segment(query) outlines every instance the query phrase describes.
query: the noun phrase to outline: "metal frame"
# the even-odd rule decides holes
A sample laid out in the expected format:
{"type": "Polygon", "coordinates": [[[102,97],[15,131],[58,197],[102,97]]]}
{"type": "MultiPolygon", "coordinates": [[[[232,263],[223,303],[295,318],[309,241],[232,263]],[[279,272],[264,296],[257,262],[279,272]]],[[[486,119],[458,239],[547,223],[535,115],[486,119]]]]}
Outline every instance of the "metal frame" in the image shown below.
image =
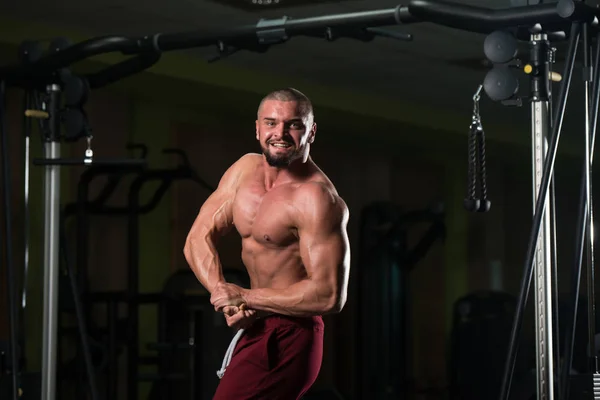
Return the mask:
{"type": "MultiPolygon", "coordinates": [[[[43,336],[42,370],[46,372],[42,376],[42,399],[53,398],[48,394],[56,392],[56,365],[58,342],[57,335],[58,313],[58,294],[60,229],[60,165],[49,165],[45,167],[44,186],[45,207],[44,214],[44,301],[43,318],[46,335],[43,336]]],[[[60,142],[55,138],[51,137],[45,145],[44,154],[46,159],[60,159],[60,142]]],[[[49,90],[54,98],[58,88],[53,85],[49,90]]],[[[56,107],[58,102],[54,100],[51,104],[56,107]]],[[[57,115],[53,109],[50,114],[57,115]]]]}
{"type": "MultiPolygon", "coordinates": [[[[552,262],[551,253],[552,245],[551,241],[552,237],[550,213],[545,211],[542,222],[541,231],[538,237],[538,244],[535,257],[535,313],[537,317],[535,322],[536,340],[536,362],[538,366],[537,375],[537,392],[541,398],[553,399],[554,375],[554,362],[553,345],[555,340],[553,322],[552,262]]],[[[543,168],[547,150],[547,125],[541,122],[548,119],[548,100],[543,101],[533,101],[531,105],[532,113],[532,140],[533,186],[534,212],[542,179],[543,168]]],[[[549,198],[546,197],[544,206],[546,210],[550,210],[549,198]]]]}

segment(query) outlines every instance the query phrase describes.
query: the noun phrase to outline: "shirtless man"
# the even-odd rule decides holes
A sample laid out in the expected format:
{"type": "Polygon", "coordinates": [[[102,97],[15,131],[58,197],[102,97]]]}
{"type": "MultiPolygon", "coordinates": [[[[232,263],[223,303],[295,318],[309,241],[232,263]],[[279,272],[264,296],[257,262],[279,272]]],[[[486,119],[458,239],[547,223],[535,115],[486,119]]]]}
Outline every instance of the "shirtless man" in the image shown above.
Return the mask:
{"type": "Polygon", "coordinates": [[[309,151],[315,137],[316,127],[310,100],[296,89],[282,89],[267,95],[259,105],[256,126],[256,138],[260,144],[263,154],[246,154],[233,164],[222,177],[216,190],[203,205],[189,233],[184,250],[185,257],[200,282],[211,294],[210,300],[216,311],[224,313],[230,327],[245,328],[213,399],[243,400],[248,399],[288,400],[299,399],[313,384],[320,370],[323,351],[323,314],[341,312],[346,300],[350,260],[349,244],[346,229],[349,215],[347,207],[332,183],[310,158],[309,151]],[[250,278],[252,288],[248,289],[225,282],[216,248],[218,239],[232,228],[236,228],[242,239],[242,259],[250,278]]]}

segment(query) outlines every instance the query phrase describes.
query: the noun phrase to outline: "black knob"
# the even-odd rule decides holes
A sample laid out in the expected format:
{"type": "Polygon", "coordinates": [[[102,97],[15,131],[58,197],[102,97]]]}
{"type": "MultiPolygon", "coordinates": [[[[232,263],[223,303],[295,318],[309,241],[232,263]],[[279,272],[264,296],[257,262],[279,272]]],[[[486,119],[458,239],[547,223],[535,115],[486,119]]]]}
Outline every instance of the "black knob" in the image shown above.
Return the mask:
{"type": "Polygon", "coordinates": [[[463,203],[466,210],[470,212],[476,212],[479,210],[480,206],[480,201],[477,199],[470,199],[466,198],[468,199],[464,199],[463,203]]]}
{"type": "Polygon", "coordinates": [[[477,210],[477,212],[487,212],[489,211],[491,207],[491,202],[488,200],[487,199],[479,201],[479,206],[477,210]]]}

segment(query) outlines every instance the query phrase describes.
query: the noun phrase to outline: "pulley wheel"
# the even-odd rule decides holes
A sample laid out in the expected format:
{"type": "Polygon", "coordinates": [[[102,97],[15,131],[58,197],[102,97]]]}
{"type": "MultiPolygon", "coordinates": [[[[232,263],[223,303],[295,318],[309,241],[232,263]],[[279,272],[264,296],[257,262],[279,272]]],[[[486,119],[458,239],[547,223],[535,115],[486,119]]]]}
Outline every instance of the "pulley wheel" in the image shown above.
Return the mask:
{"type": "Polygon", "coordinates": [[[88,84],[86,80],[77,76],[70,75],[64,79],[65,85],[64,93],[65,95],[65,103],[69,106],[80,106],[87,102],[89,92],[89,88],[88,84]]]}
{"type": "Polygon", "coordinates": [[[87,124],[87,119],[85,115],[81,110],[77,109],[67,109],[63,114],[63,120],[65,128],[65,136],[68,141],[76,141],[84,135],[87,124]]]}
{"type": "Polygon", "coordinates": [[[489,60],[494,63],[505,63],[515,58],[518,52],[517,41],[515,37],[506,31],[495,31],[487,36],[484,42],[484,53],[489,60]]]}
{"type": "Polygon", "coordinates": [[[519,88],[519,82],[508,66],[497,66],[488,72],[484,80],[484,90],[491,100],[500,101],[508,99],[515,95],[519,88]]]}

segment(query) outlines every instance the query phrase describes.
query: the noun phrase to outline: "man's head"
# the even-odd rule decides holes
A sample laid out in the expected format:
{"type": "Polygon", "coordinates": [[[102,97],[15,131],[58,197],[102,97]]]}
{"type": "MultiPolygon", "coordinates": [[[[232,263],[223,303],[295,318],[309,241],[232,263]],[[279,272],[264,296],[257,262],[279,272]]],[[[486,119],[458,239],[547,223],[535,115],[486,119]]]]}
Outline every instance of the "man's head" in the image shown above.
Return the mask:
{"type": "Polygon", "coordinates": [[[262,99],[258,109],[256,124],[256,137],[260,144],[263,153],[269,165],[276,167],[286,167],[299,158],[304,161],[309,157],[310,145],[314,140],[316,129],[311,101],[297,89],[287,88],[272,92],[262,99]]]}

